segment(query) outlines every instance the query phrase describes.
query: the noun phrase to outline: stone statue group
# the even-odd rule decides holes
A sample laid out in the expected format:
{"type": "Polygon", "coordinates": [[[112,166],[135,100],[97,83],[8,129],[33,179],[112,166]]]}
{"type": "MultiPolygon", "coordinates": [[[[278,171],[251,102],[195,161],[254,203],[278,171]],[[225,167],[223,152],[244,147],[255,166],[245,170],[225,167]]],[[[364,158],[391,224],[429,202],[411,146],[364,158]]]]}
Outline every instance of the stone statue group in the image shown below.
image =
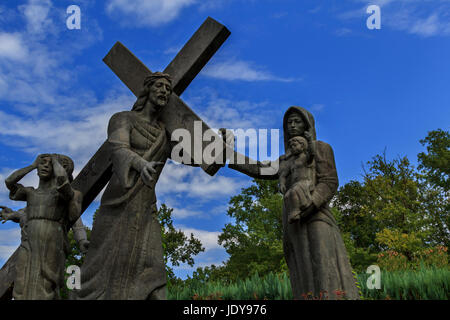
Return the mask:
{"type": "MultiPolygon", "coordinates": [[[[169,102],[172,92],[172,81],[168,74],[156,72],[145,78],[142,91],[132,109],[114,114],[109,121],[107,142],[110,149],[113,173],[104,193],[93,226],[89,243],[86,238],[79,217],[81,212],[82,194],[71,186],[74,163],[69,157],[58,154],[40,154],[32,165],[13,172],[5,181],[12,200],[26,201],[26,208],[16,212],[2,206],[1,220],[19,222],[22,230],[21,245],[17,252],[13,290],[13,299],[58,299],[60,289],[64,284],[65,260],[68,248],[67,231],[72,226],[81,250],[87,252],[81,270],[81,289],[73,293],[74,299],[166,299],[166,278],[160,225],[157,219],[155,187],[166,160],[170,158],[172,143],[159,114],[169,102]],[[35,169],[39,177],[39,186],[35,188],[21,185],[19,180],[35,169]]],[[[254,178],[278,180],[284,198],[283,221],[283,247],[295,299],[302,299],[303,294],[311,293],[316,297],[325,291],[330,299],[337,299],[336,290],[343,291],[348,299],[358,299],[358,293],[345,247],[329,204],[338,187],[338,180],[332,148],[326,143],[316,139],[315,122],[311,113],[300,107],[289,107],[283,118],[285,153],[279,160],[279,170],[269,175],[260,171],[271,164],[257,162],[241,164],[235,162],[227,166],[254,178]]],[[[228,142],[234,137],[223,137],[228,142]]]]}

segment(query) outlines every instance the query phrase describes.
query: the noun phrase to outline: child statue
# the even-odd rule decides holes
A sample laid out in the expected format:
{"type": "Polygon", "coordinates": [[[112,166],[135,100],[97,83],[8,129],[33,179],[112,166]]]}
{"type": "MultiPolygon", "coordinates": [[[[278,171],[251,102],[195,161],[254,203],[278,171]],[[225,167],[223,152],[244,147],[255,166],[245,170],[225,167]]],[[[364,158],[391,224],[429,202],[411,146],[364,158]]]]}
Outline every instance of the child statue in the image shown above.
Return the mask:
{"type": "Polygon", "coordinates": [[[70,182],[72,180],[73,162],[69,157],[57,154],[42,154],[37,157],[33,164],[12,173],[4,182],[10,191],[10,200],[27,201],[27,207],[22,213],[12,213],[7,210],[2,215],[3,219],[7,218],[21,223],[22,231],[22,239],[17,258],[13,294],[15,300],[43,300],[60,299],[59,292],[64,282],[65,259],[68,251],[67,230],[67,225],[77,219],[81,210],[82,197],[81,193],[71,187],[70,182]],[[39,188],[25,187],[18,183],[22,178],[36,168],[39,178],[39,188]]]}
{"type": "MultiPolygon", "coordinates": [[[[15,211],[5,206],[0,206],[0,220],[3,224],[7,221],[11,221],[19,224],[22,231],[22,238],[26,238],[24,227],[26,220],[26,208],[18,209],[20,210],[15,211]]],[[[82,221],[81,216],[75,223],[72,228],[74,239],[77,243],[79,249],[82,254],[86,254],[89,246],[89,241],[87,238],[86,228],[82,221]]]]}
{"type": "Polygon", "coordinates": [[[312,199],[311,194],[314,189],[314,175],[311,169],[314,157],[313,143],[307,141],[307,139],[301,136],[296,136],[288,140],[289,149],[287,153],[280,157],[280,166],[279,181],[281,194],[284,194],[284,202],[288,215],[288,222],[291,223],[301,218],[301,212],[306,210],[312,203],[312,199]],[[287,185],[292,185],[288,190],[286,187],[287,185]],[[294,183],[288,183],[288,179],[294,183]]]}

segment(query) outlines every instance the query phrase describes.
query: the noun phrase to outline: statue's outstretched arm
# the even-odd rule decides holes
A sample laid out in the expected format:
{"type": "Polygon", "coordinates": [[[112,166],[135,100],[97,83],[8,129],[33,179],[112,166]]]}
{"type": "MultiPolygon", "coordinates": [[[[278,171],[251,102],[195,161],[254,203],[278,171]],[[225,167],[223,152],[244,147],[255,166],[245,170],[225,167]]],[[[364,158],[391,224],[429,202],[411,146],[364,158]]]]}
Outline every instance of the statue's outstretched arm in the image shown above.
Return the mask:
{"type": "Polygon", "coordinates": [[[6,186],[10,191],[14,193],[17,189],[17,183],[26,175],[33,170],[37,168],[39,162],[40,156],[40,154],[31,165],[21,169],[14,171],[11,175],[6,178],[5,182],[6,186]]]}
{"type": "Polygon", "coordinates": [[[235,151],[234,135],[231,131],[223,128],[219,129],[219,131],[223,138],[226,146],[226,148],[224,151],[228,160],[230,161],[228,167],[235,170],[245,174],[253,178],[259,179],[270,180],[277,180],[279,177],[279,159],[272,161],[257,161],[235,151]]]}
{"type": "Polygon", "coordinates": [[[1,220],[3,224],[4,223],[9,220],[10,221],[12,221],[16,223],[20,223],[20,219],[24,213],[24,211],[23,209],[16,211],[4,206],[0,206],[0,222],[1,220]]]}

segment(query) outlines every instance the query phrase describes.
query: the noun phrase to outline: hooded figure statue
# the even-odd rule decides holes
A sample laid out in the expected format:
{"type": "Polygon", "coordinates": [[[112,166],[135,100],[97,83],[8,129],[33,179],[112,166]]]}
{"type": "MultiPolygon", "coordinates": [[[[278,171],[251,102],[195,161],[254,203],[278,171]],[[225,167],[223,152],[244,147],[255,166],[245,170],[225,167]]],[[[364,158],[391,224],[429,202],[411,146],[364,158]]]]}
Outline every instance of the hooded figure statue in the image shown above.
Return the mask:
{"type": "MultiPolygon", "coordinates": [[[[331,299],[339,299],[340,291],[344,291],[346,299],[358,299],[359,297],[355,281],[341,234],[333,215],[328,204],[338,189],[338,180],[333,151],[330,145],[316,139],[315,124],[312,114],[303,108],[294,106],[286,111],[283,120],[284,141],[286,153],[289,147],[288,141],[295,136],[301,136],[307,139],[312,146],[313,156],[311,163],[306,168],[310,177],[312,185],[311,197],[312,203],[306,210],[302,211],[298,220],[288,222],[288,212],[285,200],[283,211],[283,247],[285,257],[289,270],[294,299],[302,299],[311,294],[315,297],[325,296],[331,299]]],[[[269,166],[278,167],[260,162],[241,164],[235,162],[228,166],[254,178],[275,180],[280,178],[280,174],[277,170],[268,175],[266,170],[262,175],[262,169],[269,166]]],[[[290,188],[297,182],[295,175],[291,174],[286,180],[286,189],[290,188]]],[[[282,155],[278,161],[283,161],[286,155],[282,155]]]]}

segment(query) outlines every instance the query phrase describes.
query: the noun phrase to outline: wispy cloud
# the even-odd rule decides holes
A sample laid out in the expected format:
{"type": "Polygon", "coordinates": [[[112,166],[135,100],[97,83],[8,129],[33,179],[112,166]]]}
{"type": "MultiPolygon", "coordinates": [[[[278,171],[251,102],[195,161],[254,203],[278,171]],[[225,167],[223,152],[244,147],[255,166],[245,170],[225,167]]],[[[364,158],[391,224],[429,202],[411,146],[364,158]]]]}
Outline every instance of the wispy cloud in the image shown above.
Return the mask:
{"type": "Polygon", "coordinates": [[[0,57],[6,58],[11,60],[24,61],[28,56],[28,48],[24,45],[22,37],[19,33],[0,33],[0,44],[1,42],[0,51],[0,57]]]}
{"type": "Polygon", "coordinates": [[[194,96],[188,96],[185,101],[195,109],[203,120],[212,128],[244,129],[251,128],[267,128],[274,124],[272,115],[260,112],[263,109],[269,107],[268,102],[264,101],[258,102],[253,102],[245,100],[234,100],[221,96],[215,89],[209,88],[203,88],[194,96]]]}
{"type": "Polygon", "coordinates": [[[311,110],[316,112],[320,112],[324,110],[325,106],[324,104],[313,104],[310,108],[311,110]]]}
{"type": "Polygon", "coordinates": [[[340,28],[336,30],[335,33],[338,36],[344,36],[348,35],[352,33],[352,30],[349,28],[340,28]]]}
{"type": "MultiPolygon", "coordinates": [[[[9,199],[9,191],[6,187],[4,180],[16,169],[6,168],[2,168],[0,172],[0,204],[6,206],[13,208],[20,208],[25,207],[26,203],[24,202],[13,201],[9,199]]],[[[27,175],[22,179],[20,183],[27,186],[37,187],[38,185],[39,179],[36,172],[32,172],[27,175]]]]}
{"type": "Polygon", "coordinates": [[[120,21],[124,26],[134,26],[143,27],[141,26],[157,27],[168,23],[177,18],[180,13],[183,9],[196,3],[196,0],[127,0],[112,0],[106,5],[106,10],[109,15],[115,19],[120,21]]]}
{"type": "Polygon", "coordinates": [[[205,247],[205,251],[201,253],[194,257],[195,264],[192,268],[186,264],[173,268],[178,274],[182,274],[182,278],[184,278],[183,275],[188,275],[200,267],[204,268],[213,265],[218,266],[223,265],[223,261],[228,259],[228,255],[225,249],[220,245],[218,243],[218,237],[221,232],[219,231],[208,231],[192,228],[187,227],[183,225],[178,225],[175,227],[181,229],[186,236],[190,237],[191,233],[197,238],[201,241],[202,245],[205,247]]]}
{"type": "Polygon", "coordinates": [[[16,227],[12,229],[0,230],[0,265],[3,265],[6,261],[14,252],[20,244],[20,237],[21,231],[19,227],[16,227]]]}
{"type": "Polygon", "coordinates": [[[439,36],[450,36],[450,1],[446,0],[435,0],[431,1],[413,0],[353,0],[358,3],[364,3],[364,7],[340,13],[338,17],[344,20],[351,19],[361,19],[367,17],[366,8],[370,5],[379,5],[381,9],[381,14],[382,28],[384,27],[417,35],[424,37],[439,36]]]}
{"type": "Polygon", "coordinates": [[[202,244],[205,248],[205,252],[209,250],[218,249],[223,249],[223,247],[222,246],[218,244],[218,236],[222,233],[219,231],[209,231],[201,230],[184,226],[185,225],[177,225],[176,228],[181,230],[186,236],[190,237],[191,232],[196,238],[198,238],[201,242],[202,244]]]}
{"type": "Polygon", "coordinates": [[[86,162],[101,145],[106,138],[106,130],[109,119],[115,112],[123,110],[123,108],[132,104],[132,97],[125,96],[111,97],[101,103],[91,105],[78,111],[77,119],[72,120],[57,113],[37,118],[26,118],[0,111],[0,122],[4,123],[1,135],[8,138],[3,142],[14,147],[19,146],[22,150],[34,155],[47,151],[54,152],[64,153],[72,157],[78,166],[86,162]]]}
{"type": "Polygon", "coordinates": [[[53,19],[49,15],[50,11],[54,9],[51,0],[29,0],[27,4],[19,6],[19,10],[22,12],[26,19],[27,31],[32,34],[47,33],[56,30],[53,25],[54,23],[53,19]]]}
{"type": "Polygon", "coordinates": [[[238,192],[242,185],[242,181],[236,178],[232,178],[218,175],[212,177],[205,173],[199,168],[190,167],[185,165],[177,164],[169,161],[164,168],[156,187],[156,192],[166,197],[170,200],[168,196],[173,197],[180,195],[186,196],[197,199],[199,202],[217,198],[226,197],[238,192]]]}
{"type": "Polygon", "coordinates": [[[250,81],[248,82],[261,81],[270,81],[291,82],[299,79],[287,78],[276,76],[260,67],[256,66],[249,62],[237,60],[228,60],[224,61],[210,64],[208,64],[205,68],[201,73],[202,74],[209,77],[220,79],[234,81],[232,80],[250,81]]]}
{"type": "MultiPolygon", "coordinates": [[[[62,34],[66,27],[53,6],[50,0],[41,1],[29,0],[28,3],[18,6],[18,18],[25,23],[16,25],[17,30],[10,32],[0,32],[0,39],[0,64],[0,100],[2,104],[0,111],[0,120],[2,124],[0,135],[3,143],[34,156],[41,152],[52,152],[65,153],[74,159],[77,169],[86,162],[106,138],[106,129],[109,117],[114,113],[132,104],[132,95],[124,91],[110,90],[100,102],[93,91],[77,82],[77,73],[73,71],[72,59],[84,49],[102,37],[94,18],[90,19],[80,31],[62,34]]],[[[84,68],[79,64],[77,68],[84,68]]]]}
{"type": "MultiPolygon", "coordinates": [[[[235,130],[241,129],[245,132],[249,129],[253,129],[258,136],[258,139],[248,139],[247,143],[250,150],[257,152],[260,150],[273,150],[267,147],[271,141],[270,131],[274,128],[281,127],[281,123],[279,119],[282,119],[285,110],[278,105],[274,105],[270,104],[266,101],[256,102],[252,102],[244,100],[233,100],[220,96],[214,89],[208,88],[203,88],[200,95],[191,96],[186,99],[189,105],[195,108],[200,116],[211,128],[216,129],[223,128],[235,130]],[[259,129],[267,129],[267,137],[261,135],[260,141],[258,133],[266,134],[259,129]],[[269,108],[272,112],[261,112],[261,110],[268,110],[269,108]]],[[[277,159],[279,154],[271,151],[270,156],[260,155],[262,156],[259,160],[277,159]]],[[[250,156],[255,158],[259,155],[251,154],[250,156]]],[[[273,147],[279,147],[278,145],[273,147]]]]}

